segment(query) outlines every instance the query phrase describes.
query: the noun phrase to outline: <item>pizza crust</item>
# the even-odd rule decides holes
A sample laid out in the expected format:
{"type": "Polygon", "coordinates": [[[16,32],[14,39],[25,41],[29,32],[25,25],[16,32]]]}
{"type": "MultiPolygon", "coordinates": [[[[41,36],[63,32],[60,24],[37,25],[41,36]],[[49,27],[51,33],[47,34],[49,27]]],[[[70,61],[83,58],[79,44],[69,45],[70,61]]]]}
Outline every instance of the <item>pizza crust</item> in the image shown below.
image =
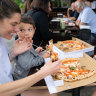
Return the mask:
{"type": "Polygon", "coordinates": [[[60,72],[55,74],[54,78],[55,77],[57,79],[61,80],[61,79],[68,82],[76,81],[84,79],[89,77],[95,74],[96,72],[94,69],[93,71],[92,71],[87,74],[76,76],[74,78],[65,76],[60,72]]]}
{"type": "Polygon", "coordinates": [[[55,75],[54,73],[54,77],[57,79],[61,79],[68,82],[76,81],[84,79],[89,77],[95,74],[96,72],[95,70],[88,70],[87,71],[86,66],[79,66],[80,63],[79,62],[78,58],[65,58],[62,60],[62,64],[60,69],[59,72],[58,71],[55,75]],[[63,65],[65,64],[69,66],[67,66],[63,65]],[[74,63],[75,66],[73,66],[74,63]],[[77,62],[79,63],[76,63],[77,62]]]}

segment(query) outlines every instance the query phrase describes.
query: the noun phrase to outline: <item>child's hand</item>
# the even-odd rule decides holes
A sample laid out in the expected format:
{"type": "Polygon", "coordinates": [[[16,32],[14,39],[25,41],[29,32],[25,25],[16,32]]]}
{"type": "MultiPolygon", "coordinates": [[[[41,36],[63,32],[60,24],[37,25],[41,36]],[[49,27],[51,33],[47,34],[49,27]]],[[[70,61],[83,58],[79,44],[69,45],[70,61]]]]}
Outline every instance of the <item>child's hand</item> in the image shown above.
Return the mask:
{"type": "Polygon", "coordinates": [[[35,51],[38,53],[42,52],[44,49],[42,47],[38,47],[38,49],[37,47],[35,51]]]}
{"type": "Polygon", "coordinates": [[[44,52],[43,58],[47,58],[50,57],[50,52],[46,52],[45,54],[44,52]]]}

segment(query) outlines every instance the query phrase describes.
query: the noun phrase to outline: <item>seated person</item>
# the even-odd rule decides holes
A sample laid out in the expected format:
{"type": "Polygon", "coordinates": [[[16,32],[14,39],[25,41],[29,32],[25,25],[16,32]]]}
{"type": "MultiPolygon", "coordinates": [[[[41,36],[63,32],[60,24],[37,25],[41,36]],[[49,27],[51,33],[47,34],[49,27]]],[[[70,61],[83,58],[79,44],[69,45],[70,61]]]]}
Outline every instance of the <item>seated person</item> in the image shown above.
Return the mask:
{"type": "Polygon", "coordinates": [[[78,18],[79,14],[75,9],[75,3],[74,2],[72,3],[70,8],[68,8],[67,13],[68,18],[74,21],[75,20],[78,18]]]}
{"type": "MultiPolygon", "coordinates": [[[[49,57],[49,53],[45,53],[42,58],[38,53],[43,50],[41,48],[37,48],[35,51],[33,48],[31,49],[30,50],[25,52],[25,53],[18,55],[18,57],[16,59],[16,63],[13,75],[14,80],[20,79],[29,76],[27,75],[31,75],[33,73],[29,74],[31,70],[34,72],[36,72],[35,69],[36,68],[41,65],[45,63],[45,62],[44,58],[49,57]]],[[[35,26],[34,25],[33,20],[29,15],[29,17],[25,15],[23,17],[22,15],[20,26],[20,31],[18,35],[20,40],[20,37],[22,41],[22,38],[26,38],[26,39],[31,40],[27,38],[32,38],[30,39],[32,40],[35,30],[35,26]]],[[[57,94],[55,94],[55,93],[51,95],[48,90],[48,89],[41,90],[39,89],[35,89],[31,90],[28,90],[23,92],[22,95],[23,96],[23,95],[26,96],[57,96],[57,94]],[[41,94],[42,93],[44,94],[41,94]]],[[[42,80],[36,84],[38,84],[41,85],[39,84],[45,85],[45,84],[44,80],[42,80]]]]}
{"type": "Polygon", "coordinates": [[[94,0],[76,0],[80,2],[84,1],[85,3],[85,5],[89,6],[91,9],[91,2],[94,0]]]}
{"type": "MultiPolygon", "coordinates": [[[[23,78],[27,76],[28,76],[28,74],[31,68],[37,66],[44,64],[45,62],[44,58],[48,57],[49,56],[50,56],[48,52],[47,52],[42,56],[41,57],[38,53],[43,50],[42,49],[40,46],[39,49],[38,47],[35,51],[34,48],[32,48],[24,53],[19,55],[18,56],[16,59],[16,63],[14,71],[13,76],[15,80],[23,78]]],[[[33,21],[31,17],[26,15],[23,15],[21,19],[20,28],[20,32],[18,33],[19,39],[22,38],[28,38],[26,39],[31,38],[32,38],[35,32],[35,26],[33,21]]]]}
{"type": "Polygon", "coordinates": [[[90,0],[86,0],[85,3],[85,4],[91,8],[91,4],[90,0]]]}
{"type": "Polygon", "coordinates": [[[48,18],[50,14],[51,10],[51,2],[50,1],[52,0],[32,0],[34,1],[30,0],[33,2],[30,3],[31,7],[31,10],[24,14],[30,15],[33,19],[36,27],[35,33],[33,39],[33,44],[34,44],[38,46],[42,46],[44,49],[47,43],[48,44],[50,43],[48,41],[53,38],[53,34],[54,33],[50,32],[49,27],[49,23],[48,18]]]}
{"type": "MultiPolygon", "coordinates": [[[[75,4],[77,12],[79,12],[80,13],[78,18],[76,22],[77,27],[78,26],[82,25],[86,25],[90,26],[91,34],[91,43],[93,46],[96,41],[96,14],[95,13],[90,7],[86,6],[84,2],[82,2],[76,1],[75,4]]],[[[86,35],[87,35],[87,34],[86,33],[86,35]]]]}
{"type": "Polygon", "coordinates": [[[92,5],[94,1],[95,0],[86,0],[85,3],[86,5],[93,9],[92,7],[94,7],[92,5]]]}

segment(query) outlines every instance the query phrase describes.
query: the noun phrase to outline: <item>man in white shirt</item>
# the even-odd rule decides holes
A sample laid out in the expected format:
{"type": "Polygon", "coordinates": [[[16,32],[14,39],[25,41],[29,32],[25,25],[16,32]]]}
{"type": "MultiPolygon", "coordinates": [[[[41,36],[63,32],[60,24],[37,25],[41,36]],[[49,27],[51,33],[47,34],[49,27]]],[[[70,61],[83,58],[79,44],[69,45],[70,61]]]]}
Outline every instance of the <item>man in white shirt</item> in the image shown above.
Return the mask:
{"type": "Polygon", "coordinates": [[[84,5],[86,4],[83,2],[76,1],[75,4],[75,5],[77,12],[79,12],[80,13],[78,18],[76,22],[76,25],[80,26],[81,25],[86,25],[90,26],[91,34],[91,44],[95,44],[94,43],[96,40],[96,15],[92,9],[89,7],[84,5]]]}

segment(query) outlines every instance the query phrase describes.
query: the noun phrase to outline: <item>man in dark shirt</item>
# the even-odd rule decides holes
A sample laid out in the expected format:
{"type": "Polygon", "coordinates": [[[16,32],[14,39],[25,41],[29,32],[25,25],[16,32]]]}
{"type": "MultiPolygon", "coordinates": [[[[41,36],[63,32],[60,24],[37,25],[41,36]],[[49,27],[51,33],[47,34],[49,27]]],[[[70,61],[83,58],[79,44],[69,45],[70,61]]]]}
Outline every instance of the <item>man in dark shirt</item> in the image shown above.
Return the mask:
{"type": "Polygon", "coordinates": [[[68,8],[67,14],[69,19],[73,20],[77,20],[77,19],[79,15],[79,14],[75,9],[75,3],[74,2],[72,3],[70,8],[68,8]]]}

